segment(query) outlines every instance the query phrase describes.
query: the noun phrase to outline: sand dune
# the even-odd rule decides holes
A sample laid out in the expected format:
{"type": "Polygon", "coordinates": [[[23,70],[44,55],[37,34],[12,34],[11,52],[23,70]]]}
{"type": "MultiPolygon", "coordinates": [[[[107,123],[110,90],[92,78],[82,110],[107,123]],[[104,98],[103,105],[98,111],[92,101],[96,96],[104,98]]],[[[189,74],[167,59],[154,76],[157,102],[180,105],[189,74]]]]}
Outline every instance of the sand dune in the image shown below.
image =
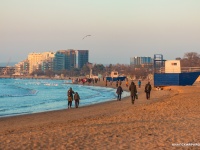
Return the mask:
{"type": "MultiPolygon", "coordinates": [[[[196,146],[185,147],[172,146],[173,144],[190,143],[200,143],[200,131],[199,127],[200,123],[200,86],[197,84],[193,86],[175,87],[168,87],[161,91],[153,89],[150,100],[145,100],[144,85],[139,90],[139,98],[133,106],[131,103],[130,97],[125,98],[121,101],[113,101],[85,107],[81,107],[77,109],[73,109],[48,112],[28,115],[3,118],[0,119],[0,149],[21,149],[19,150],[28,149],[93,149],[146,149],[175,149],[179,148],[188,149],[196,149],[200,148],[196,146]]],[[[102,81],[98,86],[105,86],[102,81]]],[[[128,90],[127,89],[123,83],[124,90],[128,90]]],[[[115,87],[114,83],[111,87],[115,87]]]]}

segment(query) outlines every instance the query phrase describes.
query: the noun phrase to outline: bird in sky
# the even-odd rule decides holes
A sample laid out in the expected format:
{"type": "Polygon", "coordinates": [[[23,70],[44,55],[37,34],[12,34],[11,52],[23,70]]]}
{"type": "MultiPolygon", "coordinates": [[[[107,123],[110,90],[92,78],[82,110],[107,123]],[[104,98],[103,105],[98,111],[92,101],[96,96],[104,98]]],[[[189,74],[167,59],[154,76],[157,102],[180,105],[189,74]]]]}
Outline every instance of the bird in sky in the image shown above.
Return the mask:
{"type": "Polygon", "coordinates": [[[88,35],[84,36],[82,40],[89,36],[90,36],[92,35],[88,35]]]}

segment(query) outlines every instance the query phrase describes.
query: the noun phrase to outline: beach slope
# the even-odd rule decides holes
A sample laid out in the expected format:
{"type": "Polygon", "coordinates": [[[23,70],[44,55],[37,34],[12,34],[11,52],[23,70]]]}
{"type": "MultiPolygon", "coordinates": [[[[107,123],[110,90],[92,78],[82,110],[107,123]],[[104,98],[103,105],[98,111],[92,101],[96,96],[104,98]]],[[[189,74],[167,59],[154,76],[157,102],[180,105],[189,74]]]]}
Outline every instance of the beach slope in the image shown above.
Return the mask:
{"type": "Polygon", "coordinates": [[[157,90],[152,91],[150,100],[146,100],[143,89],[139,90],[140,92],[139,98],[133,106],[129,97],[124,98],[122,101],[113,101],[90,106],[71,109],[19,116],[12,117],[0,118],[0,149],[21,149],[19,150],[28,149],[164,149],[177,149],[179,143],[200,143],[200,127],[199,129],[200,121],[200,87],[196,86],[186,86],[182,87],[169,87],[161,91],[157,90]]]}

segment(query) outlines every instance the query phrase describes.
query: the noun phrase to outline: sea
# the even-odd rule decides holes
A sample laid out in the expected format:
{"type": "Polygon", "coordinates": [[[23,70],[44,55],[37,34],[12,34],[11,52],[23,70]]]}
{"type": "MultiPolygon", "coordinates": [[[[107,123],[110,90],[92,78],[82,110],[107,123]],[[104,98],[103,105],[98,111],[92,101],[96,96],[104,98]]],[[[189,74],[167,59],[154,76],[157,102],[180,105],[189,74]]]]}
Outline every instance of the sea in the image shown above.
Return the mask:
{"type": "MultiPolygon", "coordinates": [[[[70,87],[76,92],[78,92],[80,96],[80,107],[110,101],[116,100],[117,95],[116,94],[116,89],[106,87],[90,86],[86,85],[72,84],[71,80],[63,80],[41,79],[16,79],[8,78],[10,79],[2,78],[0,80],[0,117],[16,116],[17,115],[30,114],[49,111],[66,109],[68,104],[67,99],[67,92],[70,87]]],[[[128,96],[130,94],[124,90],[122,97],[128,96]]],[[[74,103],[73,101],[72,107],[74,107],[74,103]]]]}
{"type": "Polygon", "coordinates": [[[13,66],[15,66],[15,64],[19,63],[17,62],[0,62],[0,67],[13,66]]]}

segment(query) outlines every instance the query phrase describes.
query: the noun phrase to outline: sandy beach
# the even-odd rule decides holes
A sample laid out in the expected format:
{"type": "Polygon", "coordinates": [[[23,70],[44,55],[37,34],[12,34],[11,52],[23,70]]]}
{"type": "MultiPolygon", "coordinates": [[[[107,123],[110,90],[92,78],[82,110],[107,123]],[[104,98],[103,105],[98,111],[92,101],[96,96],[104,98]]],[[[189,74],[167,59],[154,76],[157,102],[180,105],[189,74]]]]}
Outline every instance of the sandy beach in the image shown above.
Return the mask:
{"type": "MultiPolygon", "coordinates": [[[[125,149],[135,150],[148,149],[200,149],[200,107],[200,84],[196,82],[193,86],[167,87],[162,90],[153,89],[151,93],[151,99],[146,101],[144,90],[144,85],[147,81],[143,81],[142,87],[138,89],[139,95],[139,99],[136,100],[134,105],[131,104],[130,96],[118,101],[114,101],[83,107],[76,109],[69,109],[19,116],[0,118],[0,149],[5,150],[18,149],[23,150],[32,149],[36,149],[77,150],[82,149],[86,150],[125,149]]],[[[97,86],[104,86],[104,82],[102,80],[97,86]]],[[[128,90],[123,82],[122,86],[124,90],[128,90]]],[[[115,84],[111,85],[107,86],[115,88],[115,84]]]]}

